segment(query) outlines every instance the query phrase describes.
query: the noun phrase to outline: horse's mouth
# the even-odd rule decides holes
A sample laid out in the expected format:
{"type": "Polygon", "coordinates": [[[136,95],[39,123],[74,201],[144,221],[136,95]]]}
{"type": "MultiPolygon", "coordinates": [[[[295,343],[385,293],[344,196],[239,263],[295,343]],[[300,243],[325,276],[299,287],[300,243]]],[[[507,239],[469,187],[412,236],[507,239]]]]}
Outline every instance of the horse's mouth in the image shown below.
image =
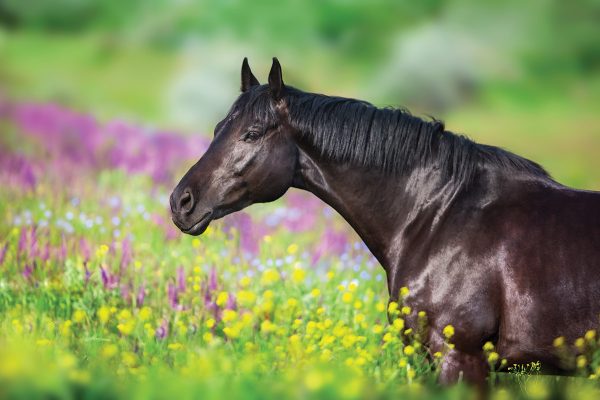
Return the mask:
{"type": "Polygon", "coordinates": [[[182,232],[193,236],[197,236],[202,234],[207,228],[212,219],[212,212],[207,212],[200,220],[191,227],[187,229],[182,229],[182,232]]]}

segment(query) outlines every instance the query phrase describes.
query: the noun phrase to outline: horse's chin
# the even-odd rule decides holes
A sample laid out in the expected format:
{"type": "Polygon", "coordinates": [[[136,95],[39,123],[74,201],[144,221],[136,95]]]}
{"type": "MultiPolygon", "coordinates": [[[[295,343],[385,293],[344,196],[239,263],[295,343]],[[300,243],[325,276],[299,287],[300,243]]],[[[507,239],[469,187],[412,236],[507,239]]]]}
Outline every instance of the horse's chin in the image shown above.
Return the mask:
{"type": "Polygon", "coordinates": [[[188,234],[194,236],[198,236],[205,232],[213,218],[211,211],[202,217],[198,222],[188,229],[181,229],[183,233],[188,234]]]}

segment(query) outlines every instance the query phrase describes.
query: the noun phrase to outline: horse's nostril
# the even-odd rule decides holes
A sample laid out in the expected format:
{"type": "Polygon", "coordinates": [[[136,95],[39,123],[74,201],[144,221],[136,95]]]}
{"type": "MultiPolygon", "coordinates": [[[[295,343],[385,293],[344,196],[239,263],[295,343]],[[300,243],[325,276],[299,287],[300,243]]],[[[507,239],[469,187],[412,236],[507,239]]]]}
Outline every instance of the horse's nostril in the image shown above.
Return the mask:
{"type": "Polygon", "coordinates": [[[179,208],[181,212],[184,212],[189,213],[193,208],[194,204],[194,200],[192,195],[190,191],[189,190],[185,190],[181,197],[179,201],[179,208]]]}

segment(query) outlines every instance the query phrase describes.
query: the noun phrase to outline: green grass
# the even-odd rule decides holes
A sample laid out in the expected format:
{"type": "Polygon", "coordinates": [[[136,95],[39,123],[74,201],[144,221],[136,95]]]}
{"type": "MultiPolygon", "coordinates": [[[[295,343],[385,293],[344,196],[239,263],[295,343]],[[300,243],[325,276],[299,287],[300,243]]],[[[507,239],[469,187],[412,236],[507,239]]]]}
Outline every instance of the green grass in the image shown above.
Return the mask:
{"type": "Polygon", "coordinates": [[[160,51],[141,47],[133,43],[123,43],[115,36],[89,34],[82,36],[51,35],[36,33],[0,33],[0,79],[12,97],[57,101],[85,110],[94,110],[102,116],[128,116],[149,121],[163,121],[160,99],[175,66],[175,58],[160,51]]]}

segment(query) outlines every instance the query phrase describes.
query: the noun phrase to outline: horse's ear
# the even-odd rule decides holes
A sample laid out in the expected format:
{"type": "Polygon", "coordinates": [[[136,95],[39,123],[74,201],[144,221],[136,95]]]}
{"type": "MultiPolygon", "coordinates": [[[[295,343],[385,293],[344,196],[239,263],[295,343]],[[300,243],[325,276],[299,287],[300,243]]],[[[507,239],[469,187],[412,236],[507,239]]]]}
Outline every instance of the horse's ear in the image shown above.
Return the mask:
{"type": "Polygon", "coordinates": [[[241,72],[241,92],[245,92],[253,86],[259,85],[259,81],[257,79],[253,74],[250,68],[247,57],[246,56],[243,60],[241,72]]]}
{"type": "Polygon", "coordinates": [[[274,56],[272,66],[269,74],[269,78],[268,78],[270,90],[274,99],[278,100],[282,97],[284,89],[284,83],[283,83],[281,66],[278,60],[274,56]]]}

